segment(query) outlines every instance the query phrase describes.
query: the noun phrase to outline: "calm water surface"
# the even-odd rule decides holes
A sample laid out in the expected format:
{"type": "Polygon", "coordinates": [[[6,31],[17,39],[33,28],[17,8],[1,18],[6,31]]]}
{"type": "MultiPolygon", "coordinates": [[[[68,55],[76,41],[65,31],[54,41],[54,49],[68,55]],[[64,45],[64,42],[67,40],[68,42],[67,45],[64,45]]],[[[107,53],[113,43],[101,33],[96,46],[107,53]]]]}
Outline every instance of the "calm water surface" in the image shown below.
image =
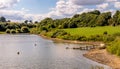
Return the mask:
{"type": "Polygon", "coordinates": [[[0,35],[0,69],[91,69],[92,66],[102,66],[106,68],[104,69],[109,69],[109,67],[98,63],[90,60],[82,56],[85,52],[85,51],[76,50],[68,49],[64,49],[68,46],[72,48],[74,46],[81,46],[77,44],[61,43],[54,43],[53,41],[41,38],[40,36],[34,35],[0,35]],[[19,50],[20,54],[18,55],[17,53],[19,50]],[[36,43],[36,47],[35,45],[36,43]]]}

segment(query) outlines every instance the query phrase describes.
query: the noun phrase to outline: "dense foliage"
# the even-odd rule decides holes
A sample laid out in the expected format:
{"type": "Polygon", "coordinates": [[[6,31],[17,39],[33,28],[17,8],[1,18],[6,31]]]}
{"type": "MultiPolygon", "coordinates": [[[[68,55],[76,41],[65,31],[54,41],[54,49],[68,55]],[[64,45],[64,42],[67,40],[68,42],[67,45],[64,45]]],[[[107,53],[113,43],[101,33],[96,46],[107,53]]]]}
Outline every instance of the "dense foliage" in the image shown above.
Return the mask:
{"type": "Polygon", "coordinates": [[[29,33],[31,28],[35,28],[37,26],[35,24],[29,23],[31,24],[20,23],[16,23],[8,22],[10,23],[6,22],[1,22],[0,25],[0,31],[3,32],[16,34],[14,33],[29,33]]]}
{"type": "Polygon", "coordinates": [[[67,28],[71,28],[86,27],[91,27],[102,26],[106,26],[111,25],[115,26],[120,24],[119,21],[120,23],[119,19],[120,21],[120,15],[119,17],[120,11],[116,11],[116,12],[113,16],[112,18],[111,12],[107,12],[101,13],[100,11],[96,10],[94,11],[93,11],[85,13],[80,14],[76,14],[71,18],[56,19],[54,20],[51,18],[46,18],[42,20],[39,24],[39,26],[40,30],[44,30],[49,31],[54,28],[63,29],[67,28]]]}
{"type": "Polygon", "coordinates": [[[120,27],[117,25],[120,25],[119,21],[120,19],[119,14],[120,16],[120,11],[116,11],[116,13],[112,16],[111,12],[106,12],[102,13],[98,10],[96,10],[89,12],[80,14],[76,14],[71,18],[55,19],[55,20],[51,18],[47,18],[43,19],[40,23],[39,22],[37,28],[35,30],[39,31],[37,32],[43,35],[48,36],[52,38],[59,38],[71,40],[90,41],[90,40],[97,41],[107,41],[109,37],[110,38],[110,42],[113,38],[112,36],[113,34],[118,32],[118,28],[117,30],[116,28],[120,27]],[[102,26],[103,28],[102,30],[98,28],[100,27],[98,26],[102,26]],[[61,35],[61,31],[62,33],[66,33],[65,35],[61,35]],[[80,28],[82,29],[76,30],[73,29],[77,29],[80,28]],[[109,26],[107,29],[106,26],[109,26]],[[114,27],[117,26],[118,26],[118,27],[114,27]],[[111,32],[114,31],[116,32],[111,32]],[[90,31],[91,29],[91,33],[90,31]],[[93,29],[93,33],[92,31],[93,29]],[[104,26],[106,27],[103,27],[104,26]],[[88,29],[85,29],[86,28],[88,29]]]}

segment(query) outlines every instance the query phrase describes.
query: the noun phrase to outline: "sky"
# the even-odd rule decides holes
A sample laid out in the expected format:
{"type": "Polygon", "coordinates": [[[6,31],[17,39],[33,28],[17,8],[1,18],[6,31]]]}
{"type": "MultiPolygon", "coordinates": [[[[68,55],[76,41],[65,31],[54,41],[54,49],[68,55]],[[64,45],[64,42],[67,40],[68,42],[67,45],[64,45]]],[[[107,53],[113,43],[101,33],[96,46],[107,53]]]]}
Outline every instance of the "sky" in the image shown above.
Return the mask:
{"type": "Polygon", "coordinates": [[[71,17],[76,14],[80,14],[84,12],[87,12],[95,10],[100,10],[101,12],[105,12],[110,11],[114,14],[116,10],[119,10],[120,8],[120,0],[0,0],[0,16],[4,16],[7,20],[16,21],[21,21],[28,20],[39,21],[47,17],[52,17],[50,18],[56,19],[68,17],[71,17]]]}

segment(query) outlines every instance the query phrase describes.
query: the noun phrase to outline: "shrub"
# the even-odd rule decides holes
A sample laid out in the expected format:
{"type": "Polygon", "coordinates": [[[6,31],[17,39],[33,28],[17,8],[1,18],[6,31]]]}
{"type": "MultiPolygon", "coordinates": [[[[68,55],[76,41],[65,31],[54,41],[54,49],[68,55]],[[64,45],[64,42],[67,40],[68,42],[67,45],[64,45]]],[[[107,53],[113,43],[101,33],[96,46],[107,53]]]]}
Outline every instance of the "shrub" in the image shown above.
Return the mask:
{"type": "Polygon", "coordinates": [[[22,33],[20,29],[16,29],[16,33],[22,33]]]}
{"type": "Polygon", "coordinates": [[[112,35],[106,35],[108,36],[103,36],[103,41],[105,42],[109,42],[114,41],[116,37],[115,37],[112,35]]]}
{"type": "Polygon", "coordinates": [[[106,31],[102,34],[107,35],[109,33],[106,31]]]}
{"type": "Polygon", "coordinates": [[[53,38],[55,38],[59,36],[59,37],[62,36],[66,35],[68,33],[63,30],[57,30],[54,32],[53,33],[51,36],[53,38]]]}
{"type": "Polygon", "coordinates": [[[119,31],[118,33],[112,34],[115,36],[120,36],[120,35],[119,31]]]}
{"type": "Polygon", "coordinates": [[[10,29],[8,29],[7,28],[6,33],[10,34],[10,29]]]}
{"type": "Polygon", "coordinates": [[[13,29],[9,32],[12,34],[15,34],[16,32],[17,31],[13,29]]]}
{"type": "Polygon", "coordinates": [[[38,32],[37,28],[32,28],[31,30],[30,28],[30,33],[33,34],[39,34],[39,30],[38,32]]]}
{"type": "Polygon", "coordinates": [[[21,28],[22,33],[29,33],[30,32],[28,27],[24,26],[21,28]]]}
{"type": "Polygon", "coordinates": [[[103,41],[103,35],[90,35],[92,36],[88,37],[88,40],[93,41],[103,41]]]}

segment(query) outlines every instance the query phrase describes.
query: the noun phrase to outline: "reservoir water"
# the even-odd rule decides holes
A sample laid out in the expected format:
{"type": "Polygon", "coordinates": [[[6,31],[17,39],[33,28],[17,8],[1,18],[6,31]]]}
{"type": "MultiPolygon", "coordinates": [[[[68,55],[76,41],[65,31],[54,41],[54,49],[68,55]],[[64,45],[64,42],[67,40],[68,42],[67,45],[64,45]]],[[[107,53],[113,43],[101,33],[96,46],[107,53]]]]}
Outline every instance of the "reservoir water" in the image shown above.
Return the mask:
{"type": "Polygon", "coordinates": [[[43,39],[42,37],[35,35],[24,34],[20,35],[9,35],[5,34],[7,35],[0,35],[0,69],[92,69],[93,66],[101,66],[105,68],[106,69],[110,69],[110,67],[98,63],[88,59],[83,56],[84,53],[86,53],[86,51],[76,50],[70,49],[66,49],[66,47],[68,47],[72,48],[74,46],[80,46],[80,44],[61,43],[57,43],[47,39],[43,39]],[[19,51],[19,55],[18,53],[19,51]]]}

